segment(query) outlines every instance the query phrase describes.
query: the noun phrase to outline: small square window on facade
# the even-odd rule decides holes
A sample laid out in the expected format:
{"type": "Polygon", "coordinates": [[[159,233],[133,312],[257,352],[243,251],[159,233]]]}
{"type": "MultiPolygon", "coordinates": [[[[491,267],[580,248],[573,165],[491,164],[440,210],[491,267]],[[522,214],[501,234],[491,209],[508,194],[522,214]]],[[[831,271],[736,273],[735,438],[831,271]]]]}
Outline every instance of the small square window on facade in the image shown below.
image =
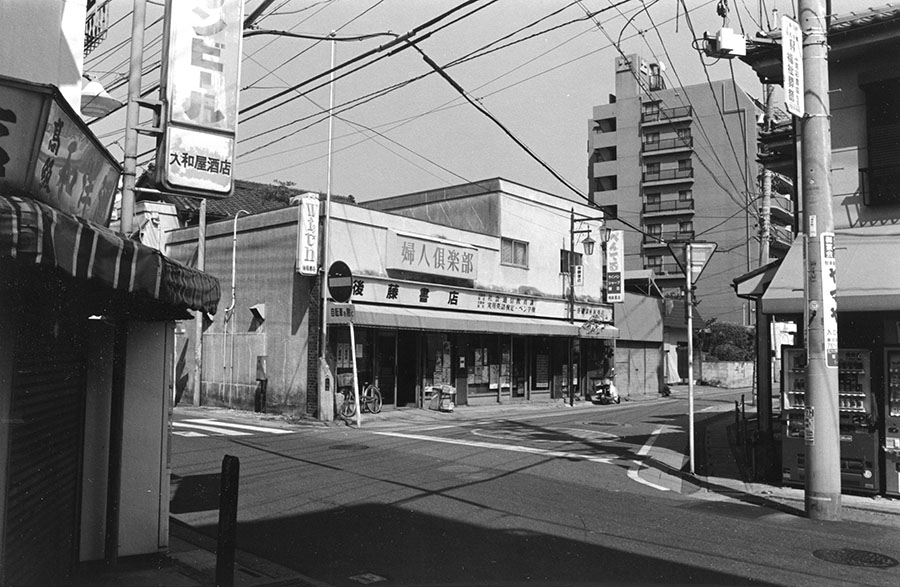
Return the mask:
{"type": "Polygon", "coordinates": [[[501,264],[523,268],[528,268],[528,244],[527,242],[506,238],[501,238],[501,264]]]}

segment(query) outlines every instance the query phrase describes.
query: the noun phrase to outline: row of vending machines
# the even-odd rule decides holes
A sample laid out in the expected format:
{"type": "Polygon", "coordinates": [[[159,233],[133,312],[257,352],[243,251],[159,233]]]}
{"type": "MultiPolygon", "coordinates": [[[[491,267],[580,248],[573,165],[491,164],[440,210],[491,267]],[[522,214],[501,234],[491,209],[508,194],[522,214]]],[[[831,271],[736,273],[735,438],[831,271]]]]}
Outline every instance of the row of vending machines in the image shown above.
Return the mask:
{"type": "MultiPolygon", "coordinates": [[[[840,458],[842,490],[846,492],[900,496],[900,348],[885,350],[883,363],[884,377],[873,377],[871,352],[865,349],[841,349],[838,354],[838,396],[840,439],[840,458]],[[872,385],[882,382],[884,390],[876,389],[872,385]]],[[[782,353],[782,480],[785,485],[801,486],[805,485],[806,459],[806,349],[784,347],[782,353]]]]}

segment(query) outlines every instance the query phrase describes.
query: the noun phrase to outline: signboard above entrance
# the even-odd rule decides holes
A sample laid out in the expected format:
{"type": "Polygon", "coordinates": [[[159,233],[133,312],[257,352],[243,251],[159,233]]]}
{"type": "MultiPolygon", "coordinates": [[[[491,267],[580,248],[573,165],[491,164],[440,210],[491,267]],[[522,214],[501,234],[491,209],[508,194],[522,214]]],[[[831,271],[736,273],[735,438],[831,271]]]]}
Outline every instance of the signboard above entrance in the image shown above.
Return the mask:
{"type": "Polygon", "coordinates": [[[107,227],[122,169],[88,128],[67,104],[57,88],[49,85],[35,84],[0,76],[0,186],[8,189],[13,193],[25,195],[59,210],[107,227]]]}
{"type": "Polygon", "coordinates": [[[431,275],[435,275],[473,281],[478,277],[478,249],[469,245],[424,236],[420,236],[388,230],[387,251],[385,262],[386,269],[431,275]]]}

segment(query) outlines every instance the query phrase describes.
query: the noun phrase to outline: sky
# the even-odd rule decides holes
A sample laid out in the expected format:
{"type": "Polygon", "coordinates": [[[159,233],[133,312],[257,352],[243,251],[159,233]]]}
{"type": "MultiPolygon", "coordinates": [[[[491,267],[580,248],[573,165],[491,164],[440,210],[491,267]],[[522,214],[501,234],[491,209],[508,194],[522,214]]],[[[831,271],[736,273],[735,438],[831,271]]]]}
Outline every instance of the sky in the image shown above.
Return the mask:
{"type": "MultiPolygon", "coordinates": [[[[419,53],[410,49],[366,60],[341,70],[335,78],[331,149],[331,192],[362,201],[498,177],[575,200],[587,196],[588,124],[594,106],[607,103],[614,90],[614,59],[624,52],[665,64],[668,88],[733,78],[749,94],[761,96],[761,86],[749,67],[737,60],[712,60],[694,49],[695,39],[726,25],[749,36],[775,25],[774,6],[783,14],[794,15],[793,2],[766,0],[763,12],[757,0],[479,0],[430,26],[414,37],[423,53],[440,66],[453,83],[436,74],[419,53]],[[506,131],[459,95],[458,86],[502,124],[506,131]],[[508,131],[566,182],[562,182],[506,135],[508,131]],[[717,14],[718,4],[729,6],[726,20],[717,14]]],[[[263,182],[290,182],[302,189],[326,192],[329,174],[329,76],[310,81],[330,69],[331,42],[260,34],[244,38],[235,178],[263,182]],[[259,106],[260,101],[295,85],[284,97],[259,106]]],[[[275,0],[257,22],[257,27],[309,35],[347,37],[386,33],[404,34],[465,3],[461,0],[275,0]]],[[[112,0],[108,38],[85,59],[85,72],[98,78],[117,99],[125,97],[132,0],[112,0]]],[[[143,88],[147,91],[157,84],[162,7],[148,3],[143,88]]],[[[122,155],[124,110],[91,125],[115,157],[122,155]]],[[[387,35],[334,43],[335,63],[340,64],[391,41],[387,35]]],[[[834,13],[863,10],[863,0],[833,0],[834,13]]],[[[138,152],[151,151],[155,143],[142,137],[138,152]]],[[[263,0],[249,0],[244,7],[248,14],[263,0]]]]}

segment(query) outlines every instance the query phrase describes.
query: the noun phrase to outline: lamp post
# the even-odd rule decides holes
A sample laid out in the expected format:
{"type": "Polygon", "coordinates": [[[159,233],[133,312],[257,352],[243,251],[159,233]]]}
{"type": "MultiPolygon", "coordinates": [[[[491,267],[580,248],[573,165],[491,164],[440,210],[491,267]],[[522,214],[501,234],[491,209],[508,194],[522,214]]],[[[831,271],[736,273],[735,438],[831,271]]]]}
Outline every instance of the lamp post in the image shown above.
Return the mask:
{"type": "MultiPolygon", "coordinates": [[[[570,323],[574,323],[575,305],[574,281],[575,267],[575,234],[587,234],[586,238],[582,242],[583,249],[586,256],[592,256],[596,241],[591,236],[591,228],[576,229],[574,207],[570,211],[570,228],[569,233],[570,239],[568,255],[568,299],[569,303],[568,318],[570,323]]],[[[569,368],[567,385],[569,390],[570,405],[574,405],[573,364],[573,346],[572,339],[570,339],[569,348],[569,368]]],[[[609,237],[610,229],[604,226],[598,229],[604,254],[603,262],[605,266],[605,247],[609,237]]],[[[582,222],[589,221],[605,221],[605,217],[585,217],[577,219],[582,222]]],[[[602,288],[605,289],[605,281],[602,288]]],[[[605,272],[603,279],[605,280],[605,272]]]]}

